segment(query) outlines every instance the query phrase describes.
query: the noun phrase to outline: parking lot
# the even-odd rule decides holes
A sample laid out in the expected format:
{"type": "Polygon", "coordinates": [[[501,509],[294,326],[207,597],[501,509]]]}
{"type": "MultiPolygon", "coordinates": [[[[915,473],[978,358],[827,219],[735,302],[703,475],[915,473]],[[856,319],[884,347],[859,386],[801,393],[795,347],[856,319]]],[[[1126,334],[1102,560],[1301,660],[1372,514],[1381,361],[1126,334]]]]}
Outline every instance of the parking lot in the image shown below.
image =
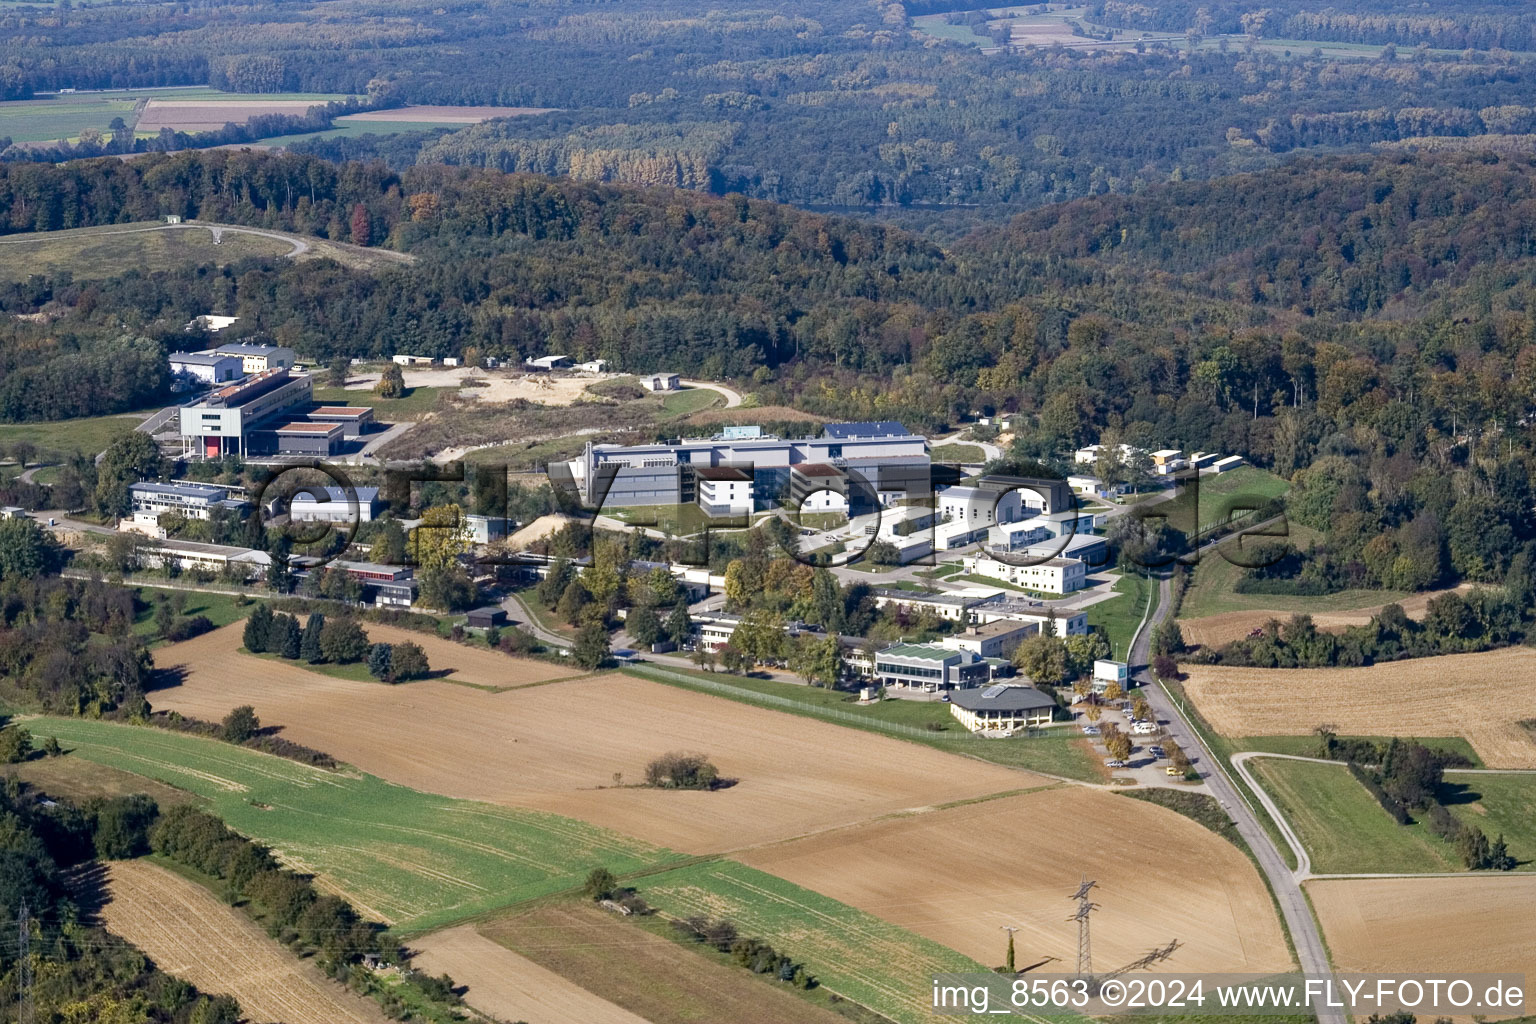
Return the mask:
{"type": "Polygon", "coordinates": [[[1110,767],[1115,778],[1129,778],[1144,786],[1168,786],[1187,787],[1181,776],[1167,774],[1172,762],[1153,749],[1164,744],[1165,735],[1161,723],[1155,723],[1155,713],[1149,721],[1154,722],[1157,731],[1137,733],[1130,714],[1131,698],[1100,705],[1100,716],[1097,723],[1091,723],[1083,712],[1084,704],[1073,705],[1076,713],[1075,726],[1080,730],[1088,728],[1096,731],[1087,735],[1094,743],[1097,756],[1106,763],[1111,757],[1103,744],[1102,726],[1111,722],[1132,739],[1132,752],[1124,767],[1110,767]]]}

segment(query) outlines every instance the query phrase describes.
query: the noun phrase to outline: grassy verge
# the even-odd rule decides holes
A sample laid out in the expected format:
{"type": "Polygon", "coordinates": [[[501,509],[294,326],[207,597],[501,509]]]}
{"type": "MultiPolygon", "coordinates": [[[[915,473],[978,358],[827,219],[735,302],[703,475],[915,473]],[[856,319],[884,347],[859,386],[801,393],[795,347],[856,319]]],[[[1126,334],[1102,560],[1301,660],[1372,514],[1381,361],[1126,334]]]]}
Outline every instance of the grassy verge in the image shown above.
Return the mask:
{"type": "Polygon", "coordinates": [[[1112,648],[1112,656],[1115,660],[1126,661],[1136,631],[1148,609],[1148,602],[1156,594],[1156,585],[1146,574],[1128,572],[1114,585],[1113,590],[1124,597],[1117,597],[1091,605],[1086,610],[1089,625],[1105,631],[1112,648]]]}
{"type": "Polygon", "coordinates": [[[724,398],[720,393],[710,389],[698,388],[687,388],[667,395],[662,401],[662,409],[667,416],[685,416],[724,402],[724,398]]]}
{"type": "Polygon", "coordinates": [[[934,462],[940,463],[978,464],[986,461],[985,451],[976,445],[952,443],[938,446],[931,450],[931,457],[934,462]]]}
{"type": "Polygon", "coordinates": [[[314,399],[318,404],[368,406],[374,408],[377,419],[384,422],[417,419],[436,408],[439,393],[455,389],[439,387],[420,386],[406,388],[402,397],[394,399],[381,398],[370,389],[355,390],[343,388],[320,387],[314,388],[314,399]]]}
{"type": "Polygon", "coordinates": [[[1287,866],[1293,869],[1297,866],[1295,855],[1278,827],[1241,776],[1230,768],[1230,758],[1233,753],[1243,749],[1211,729],[1188,698],[1180,684],[1166,681],[1161,684],[1178,706],[1203,745],[1220,764],[1205,766],[1208,771],[1223,771],[1246,800],[1287,866]]]}

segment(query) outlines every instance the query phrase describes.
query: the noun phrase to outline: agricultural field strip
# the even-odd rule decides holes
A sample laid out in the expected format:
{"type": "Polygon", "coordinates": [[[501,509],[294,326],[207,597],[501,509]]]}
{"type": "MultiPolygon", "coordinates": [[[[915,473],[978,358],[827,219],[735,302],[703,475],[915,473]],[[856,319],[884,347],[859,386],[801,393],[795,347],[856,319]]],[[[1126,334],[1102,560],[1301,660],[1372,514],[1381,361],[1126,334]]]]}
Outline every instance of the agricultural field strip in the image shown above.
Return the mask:
{"type": "Polygon", "coordinates": [[[107,868],[108,899],[101,913],[106,928],[140,948],[163,969],[198,986],[202,991],[235,996],[252,1021],[283,1021],[289,1024],[381,1024],[388,1019],[376,1004],[327,980],[310,964],[279,945],[242,912],[222,902],[211,891],[160,866],[144,861],[112,862],[107,868]]]}
{"type": "Polygon", "coordinates": [[[321,771],[215,741],[142,727],[76,720],[32,719],[38,734],[56,733],[72,755],[173,784],[206,798],[231,827],[271,845],[285,863],[320,876],[321,884],[348,897],[384,922],[419,930],[576,886],[587,868],[601,862],[623,872],[679,859],[677,855],[600,828],[545,812],[467,803],[396,787],[361,773],[338,775],[315,782],[321,771]]]}

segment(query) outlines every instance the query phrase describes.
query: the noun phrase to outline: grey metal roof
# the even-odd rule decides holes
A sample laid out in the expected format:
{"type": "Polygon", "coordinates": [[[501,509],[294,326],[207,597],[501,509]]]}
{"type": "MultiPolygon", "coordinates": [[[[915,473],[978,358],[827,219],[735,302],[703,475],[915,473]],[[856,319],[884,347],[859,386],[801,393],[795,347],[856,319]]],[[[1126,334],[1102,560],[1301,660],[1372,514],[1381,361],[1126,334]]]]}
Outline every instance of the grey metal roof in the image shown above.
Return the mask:
{"type": "MultiPolygon", "coordinates": [[[[290,505],[297,504],[311,505],[332,502],[340,502],[344,503],[348,501],[348,493],[345,489],[338,487],[305,486],[294,493],[291,499],[290,505]],[[324,493],[322,498],[317,492],[324,493]]],[[[360,504],[367,504],[377,501],[379,487],[355,487],[356,500],[360,504]]]]}
{"type": "Polygon", "coordinates": [[[824,433],[827,438],[839,440],[863,438],[898,437],[912,436],[910,431],[903,425],[895,421],[859,421],[842,423],[827,424],[824,429],[824,433]]]}
{"type": "Polygon", "coordinates": [[[959,688],[950,692],[951,703],[966,710],[975,711],[989,710],[1016,711],[1031,710],[1055,706],[1055,700],[1032,686],[1005,685],[993,696],[989,697],[985,694],[999,690],[995,685],[984,690],[977,688],[959,688]]]}
{"type": "Polygon", "coordinates": [[[168,361],[173,364],[179,363],[189,365],[216,366],[228,361],[238,359],[237,355],[218,353],[198,353],[176,352],[168,355],[168,361]]]}
{"type": "Polygon", "coordinates": [[[211,501],[222,500],[227,496],[227,489],[219,486],[190,483],[166,483],[141,481],[130,485],[130,493],[144,493],[173,495],[189,498],[199,498],[211,501]]]}

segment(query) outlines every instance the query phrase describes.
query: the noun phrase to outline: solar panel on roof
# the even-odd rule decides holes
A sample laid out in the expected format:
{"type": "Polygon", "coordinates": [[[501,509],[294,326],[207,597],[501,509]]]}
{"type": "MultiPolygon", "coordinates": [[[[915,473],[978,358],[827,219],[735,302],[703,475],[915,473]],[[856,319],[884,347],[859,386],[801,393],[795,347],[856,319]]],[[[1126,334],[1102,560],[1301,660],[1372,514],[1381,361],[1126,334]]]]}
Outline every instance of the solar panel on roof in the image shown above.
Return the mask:
{"type": "Polygon", "coordinates": [[[982,694],[983,699],[990,699],[995,698],[1005,692],[1008,688],[1005,684],[994,684],[986,689],[982,694]]]}

